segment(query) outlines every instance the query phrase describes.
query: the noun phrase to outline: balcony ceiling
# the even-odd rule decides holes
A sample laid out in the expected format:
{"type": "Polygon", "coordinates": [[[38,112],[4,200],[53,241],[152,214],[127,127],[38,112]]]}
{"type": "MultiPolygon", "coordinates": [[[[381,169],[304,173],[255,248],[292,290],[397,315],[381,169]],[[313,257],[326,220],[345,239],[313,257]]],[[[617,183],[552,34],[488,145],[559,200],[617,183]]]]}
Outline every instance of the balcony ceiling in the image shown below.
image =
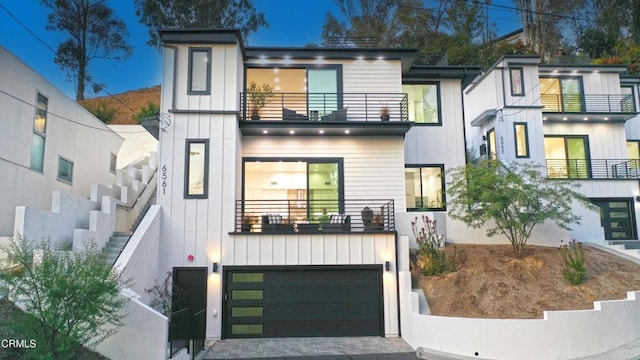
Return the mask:
{"type": "Polygon", "coordinates": [[[568,113],[546,112],[543,111],[543,120],[547,122],[569,122],[592,123],[603,123],[624,122],[637,116],[637,113],[586,113],[568,113]]]}
{"type": "Polygon", "coordinates": [[[242,134],[246,136],[403,136],[411,127],[413,123],[409,122],[390,121],[388,122],[361,122],[355,121],[326,123],[328,122],[294,121],[288,121],[284,120],[280,121],[240,120],[239,125],[242,134]]]}

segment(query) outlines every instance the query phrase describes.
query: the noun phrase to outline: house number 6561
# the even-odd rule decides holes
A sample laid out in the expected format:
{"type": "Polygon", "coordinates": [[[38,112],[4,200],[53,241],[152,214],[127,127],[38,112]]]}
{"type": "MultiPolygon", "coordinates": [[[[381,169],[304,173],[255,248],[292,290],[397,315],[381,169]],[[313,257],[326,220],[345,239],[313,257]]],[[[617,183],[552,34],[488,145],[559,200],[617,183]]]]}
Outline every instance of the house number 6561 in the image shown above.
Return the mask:
{"type": "Polygon", "coordinates": [[[168,171],[167,166],[166,164],[162,166],[162,172],[161,176],[162,182],[161,184],[163,196],[164,195],[166,194],[166,189],[168,185],[166,179],[167,181],[168,176],[167,173],[168,171]]]}

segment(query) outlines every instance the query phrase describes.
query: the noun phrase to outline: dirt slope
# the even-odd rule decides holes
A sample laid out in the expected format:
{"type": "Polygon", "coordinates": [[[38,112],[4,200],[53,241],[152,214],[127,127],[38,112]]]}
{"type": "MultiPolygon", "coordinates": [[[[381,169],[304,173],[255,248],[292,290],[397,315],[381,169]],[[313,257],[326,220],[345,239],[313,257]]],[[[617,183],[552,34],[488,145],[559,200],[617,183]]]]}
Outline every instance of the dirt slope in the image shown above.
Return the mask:
{"type": "MultiPolygon", "coordinates": [[[[589,277],[585,284],[578,286],[569,285],[562,276],[562,260],[557,248],[551,248],[530,246],[524,259],[515,259],[510,245],[456,245],[458,272],[432,277],[423,277],[414,272],[414,288],[417,283],[424,291],[433,314],[447,316],[490,318],[542,318],[545,310],[592,309],[594,300],[626,299],[626,291],[640,290],[640,265],[593,248],[585,248],[586,265],[589,277]]],[[[453,246],[447,244],[447,251],[451,251],[453,246]]]]}
{"type": "Polygon", "coordinates": [[[137,124],[137,122],[132,118],[133,114],[139,111],[141,107],[146,106],[148,102],[152,102],[156,104],[160,104],[160,97],[161,87],[160,85],[152,87],[128,91],[124,93],[84,100],[78,102],[82,105],[89,103],[104,102],[110,107],[114,107],[118,109],[113,119],[109,124],[112,125],[116,125],[137,124]]]}

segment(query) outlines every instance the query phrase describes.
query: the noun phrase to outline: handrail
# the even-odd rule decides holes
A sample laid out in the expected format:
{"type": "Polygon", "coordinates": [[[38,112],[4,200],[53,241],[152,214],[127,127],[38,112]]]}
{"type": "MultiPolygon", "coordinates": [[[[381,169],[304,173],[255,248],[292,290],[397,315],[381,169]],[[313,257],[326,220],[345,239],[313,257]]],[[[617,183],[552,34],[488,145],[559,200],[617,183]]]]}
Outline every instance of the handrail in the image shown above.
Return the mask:
{"type": "Polygon", "coordinates": [[[550,178],[584,179],[640,179],[640,159],[546,159],[547,176],[550,178]]]}
{"type": "Polygon", "coordinates": [[[540,97],[543,108],[542,112],[555,113],[635,113],[636,109],[633,95],[615,94],[542,94],[540,97]]]}

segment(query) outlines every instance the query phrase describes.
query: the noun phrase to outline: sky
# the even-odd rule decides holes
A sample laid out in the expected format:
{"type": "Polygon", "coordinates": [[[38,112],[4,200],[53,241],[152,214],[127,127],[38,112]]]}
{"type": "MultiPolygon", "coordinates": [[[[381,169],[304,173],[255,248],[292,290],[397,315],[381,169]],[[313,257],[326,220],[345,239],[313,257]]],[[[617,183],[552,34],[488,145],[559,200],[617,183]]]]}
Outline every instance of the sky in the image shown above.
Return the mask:
{"type": "MultiPolygon", "coordinates": [[[[75,97],[74,84],[67,78],[66,73],[53,62],[54,54],[43,42],[55,50],[58,43],[65,39],[65,33],[47,30],[47,10],[42,7],[39,0],[0,0],[0,45],[15,55],[71,98],[75,97]],[[21,21],[33,34],[20,25],[21,21]],[[8,13],[2,7],[6,8],[17,20],[8,13]]],[[[132,0],[112,0],[107,3],[115,9],[117,14],[127,25],[129,32],[129,44],[134,48],[132,56],[123,62],[96,60],[89,65],[95,82],[107,84],[106,89],[110,94],[114,94],[159,85],[161,80],[161,57],[159,51],[145,44],[148,38],[148,28],[139,23],[132,0]]],[[[304,46],[309,43],[321,43],[322,26],[326,13],[330,12],[339,17],[338,9],[333,0],[254,0],[255,7],[264,13],[269,27],[251,35],[247,42],[250,46],[304,46]]],[[[505,9],[491,8],[489,18],[497,24],[497,35],[503,35],[519,28],[520,24],[515,13],[505,9]]],[[[512,0],[494,0],[494,4],[513,6],[512,0]]],[[[104,93],[92,94],[89,88],[85,95],[87,98],[108,95],[104,93]]]]}

